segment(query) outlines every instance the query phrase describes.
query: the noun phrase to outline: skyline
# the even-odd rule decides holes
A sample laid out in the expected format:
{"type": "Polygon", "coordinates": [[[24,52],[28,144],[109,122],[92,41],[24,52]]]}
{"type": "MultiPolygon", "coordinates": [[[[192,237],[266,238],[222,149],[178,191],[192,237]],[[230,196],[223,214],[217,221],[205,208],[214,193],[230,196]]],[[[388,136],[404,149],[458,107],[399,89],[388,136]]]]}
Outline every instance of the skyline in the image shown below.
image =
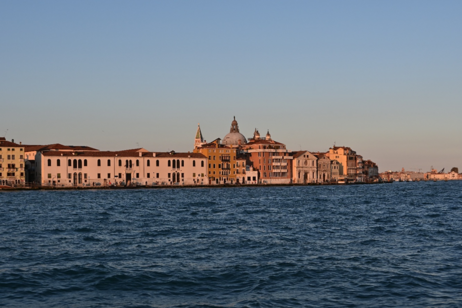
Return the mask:
{"type": "Polygon", "coordinates": [[[84,1],[77,3],[17,1],[0,3],[0,32],[3,47],[0,51],[0,135],[25,144],[45,144],[54,143],[87,145],[104,150],[112,150],[141,147],[156,151],[192,151],[195,131],[199,122],[206,141],[225,137],[233,116],[238,120],[241,132],[248,138],[256,127],[263,134],[268,128],[274,139],[284,143],[292,150],[325,151],[334,144],[347,146],[379,165],[380,170],[420,169],[461,167],[462,143],[457,133],[461,131],[462,64],[460,60],[462,45],[458,32],[462,25],[459,15],[462,3],[455,1],[390,1],[386,3],[371,3],[366,1],[325,3],[294,1],[289,4],[273,1],[218,3],[210,1],[164,3],[158,2],[84,1]]]}

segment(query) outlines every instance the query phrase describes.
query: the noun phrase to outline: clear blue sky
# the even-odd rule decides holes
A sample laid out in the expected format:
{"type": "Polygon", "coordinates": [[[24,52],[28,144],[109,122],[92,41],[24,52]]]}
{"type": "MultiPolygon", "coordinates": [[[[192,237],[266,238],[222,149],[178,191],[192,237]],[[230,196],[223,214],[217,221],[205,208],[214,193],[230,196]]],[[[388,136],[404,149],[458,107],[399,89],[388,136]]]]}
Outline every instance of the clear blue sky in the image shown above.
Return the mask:
{"type": "Polygon", "coordinates": [[[462,107],[462,1],[148,1],[10,1],[0,0],[0,134],[27,144],[55,143],[88,145],[108,150],[142,147],[155,151],[191,151],[196,128],[200,122],[205,138],[210,141],[228,133],[233,116],[237,118],[242,133],[248,138],[256,127],[264,134],[268,128],[274,139],[295,150],[327,151],[334,143],[351,147],[366,158],[376,161],[381,171],[392,169],[462,167],[461,113],[462,107]]]}

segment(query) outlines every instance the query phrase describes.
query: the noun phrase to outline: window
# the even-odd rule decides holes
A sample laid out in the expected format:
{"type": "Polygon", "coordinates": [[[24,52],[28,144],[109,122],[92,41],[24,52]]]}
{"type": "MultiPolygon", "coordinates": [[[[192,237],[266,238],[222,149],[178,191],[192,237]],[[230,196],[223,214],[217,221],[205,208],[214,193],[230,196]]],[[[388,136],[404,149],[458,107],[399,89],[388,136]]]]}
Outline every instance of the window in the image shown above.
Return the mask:
{"type": "Polygon", "coordinates": [[[101,166],[101,161],[99,158],[97,161],[97,166],[101,166]]]}
{"type": "Polygon", "coordinates": [[[70,178],[71,180],[72,176],[69,172],[68,177],[69,180],[70,178]]]}
{"type": "Polygon", "coordinates": [[[139,173],[136,173],[136,178],[139,178],[139,173]]]}
{"type": "Polygon", "coordinates": [[[57,165],[59,168],[60,164],[60,159],[57,159],[57,165]]]}
{"type": "Polygon", "coordinates": [[[123,160],[119,159],[119,163],[118,164],[120,168],[122,165],[122,161],[123,160]]]}
{"type": "Polygon", "coordinates": [[[194,159],[192,164],[194,168],[196,164],[195,165],[195,161],[194,159]]]}
{"type": "Polygon", "coordinates": [[[69,158],[68,162],[68,166],[71,167],[72,166],[72,162],[69,158]]]}
{"type": "Polygon", "coordinates": [[[193,173],[193,177],[197,176],[195,175],[197,174],[193,173]]]}
{"type": "Polygon", "coordinates": [[[48,177],[48,178],[52,178],[52,176],[49,172],[48,177]]]}
{"type": "Polygon", "coordinates": [[[216,166],[217,165],[213,164],[213,168],[216,168],[216,166]]]}
{"type": "Polygon", "coordinates": [[[122,178],[122,174],[120,172],[118,175],[119,178],[122,178]]]}
{"type": "Polygon", "coordinates": [[[156,166],[159,167],[159,160],[156,160],[156,166]]]}
{"type": "Polygon", "coordinates": [[[51,159],[48,159],[47,162],[47,166],[51,166],[51,159]]]}
{"type": "Polygon", "coordinates": [[[61,178],[61,174],[59,172],[57,175],[58,180],[59,179],[61,178]]]}
{"type": "Polygon", "coordinates": [[[84,173],[84,179],[87,179],[87,173],[84,173]]]}
{"type": "Polygon", "coordinates": [[[147,173],[147,178],[150,178],[150,173],[147,173]]]}
{"type": "Polygon", "coordinates": [[[98,180],[99,179],[101,178],[101,174],[99,172],[97,175],[98,180]]]}
{"type": "Polygon", "coordinates": [[[172,163],[172,167],[175,168],[176,168],[176,160],[173,160],[172,163]]]}
{"type": "Polygon", "coordinates": [[[168,173],[168,178],[172,177],[171,176],[171,173],[168,173]]]}
{"type": "Polygon", "coordinates": [[[150,160],[148,158],[147,162],[147,166],[150,167],[150,160]]]}
{"type": "Polygon", "coordinates": [[[211,168],[211,164],[209,164],[209,168],[211,168]]]}
{"type": "Polygon", "coordinates": [[[201,167],[204,167],[204,161],[201,161],[201,167]]]}
{"type": "Polygon", "coordinates": [[[107,166],[111,166],[111,161],[112,160],[108,159],[107,164],[107,166]]]}
{"type": "Polygon", "coordinates": [[[82,168],[82,161],[80,158],[78,161],[78,168],[82,168]]]}
{"type": "MultiPolygon", "coordinates": [[[[20,155],[20,159],[23,159],[23,155],[20,155]]],[[[22,150],[22,149],[21,148],[21,150],[22,150]]]]}
{"type": "Polygon", "coordinates": [[[171,167],[171,162],[172,161],[168,160],[168,167],[171,167]]]}
{"type": "Polygon", "coordinates": [[[156,173],[156,178],[159,178],[159,173],[156,173]]]}
{"type": "Polygon", "coordinates": [[[107,175],[108,180],[109,179],[111,178],[111,174],[109,172],[107,175]]]}
{"type": "Polygon", "coordinates": [[[181,161],[181,166],[184,167],[184,160],[181,161]]]}
{"type": "Polygon", "coordinates": [[[84,162],[84,166],[87,167],[87,159],[85,159],[84,162]]]}
{"type": "Polygon", "coordinates": [[[139,160],[137,158],[136,163],[137,168],[139,165],[139,160]]]}
{"type": "Polygon", "coordinates": [[[184,173],[183,174],[182,172],[181,177],[184,178],[184,173]]]}

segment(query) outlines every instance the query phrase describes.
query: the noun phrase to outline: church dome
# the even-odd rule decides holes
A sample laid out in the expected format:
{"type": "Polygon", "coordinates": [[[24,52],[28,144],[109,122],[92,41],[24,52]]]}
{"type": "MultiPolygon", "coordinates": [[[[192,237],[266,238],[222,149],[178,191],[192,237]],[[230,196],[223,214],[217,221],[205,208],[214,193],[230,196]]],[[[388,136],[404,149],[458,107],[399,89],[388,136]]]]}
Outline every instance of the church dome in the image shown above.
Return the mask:
{"type": "Polygon", "coordinates": [[[222,144],[227,145],[237,146],[238,145],[243,145],[247,143],[247,141],[245,137],[239,132],[238,124],[234,116],[234,119],[231,124],[230,132],[223,138],[222,143],[222,144]]]}

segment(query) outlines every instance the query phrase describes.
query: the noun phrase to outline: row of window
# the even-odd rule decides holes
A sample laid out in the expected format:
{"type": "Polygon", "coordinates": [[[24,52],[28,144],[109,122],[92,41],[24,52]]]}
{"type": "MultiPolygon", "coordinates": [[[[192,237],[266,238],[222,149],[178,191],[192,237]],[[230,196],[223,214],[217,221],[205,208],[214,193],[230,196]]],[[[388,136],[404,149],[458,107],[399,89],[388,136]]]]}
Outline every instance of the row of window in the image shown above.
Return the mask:
{"type": "MultiPolygon", "coordinates": [[[[14,155],[7,155],[7,160],[15,160],[16,158],[16,156],[14,155]]],[[[23,155],[18,156],[21,158],[19,159],[23,159],[23,155]]],[[[2,155],[0,153],[0,159],[2,159],[2,155]]]]}
{"type": "MultiPolygon", "coordinates": [[[[160,174],[158,173],[153,173],[153,177],[160,178],[160,174]]],[[[47,177],[47,178],[51,179],[52,178],[52,174],[48,172],[47,177]]],[[[57,173],[56,179],[60,179],[61,177],[61,173],[57,173]]],[[[87,172],[83,174],[84,179],[88,179],[87,172]]],[[[122,174],[120,173],[119,172],[118,176],[114,176],[117,178],[117,177],[121,179],[122,179],[122,174]]],[[[68,179],[72,179],[72,173],[68,173],[68,179]]],[[[110,179],[111,177],[111,173],[107,173],[107,178],[105,179],[110,179]]],[[[204,177],[203,173],[199,174],[197,174],[197,177],[204,177]]],[[[101,179],[101,173],[98,173],[97,176],[98,179],[101,179]]],[[[140,174],[136,172],[136,178],[140,178],[140,174]]],[[[151,178],[151,174],[147,172],[147,178],[151,178]]],[[[172,174],[168,172],[168,178],[171,178],[172,174]]],[[[196,178],[196,173],[193,173],[192,176],[196,178]]],[[[184,178],[184,173],[181,173],[181,177],[184,178]]],[[[81,173],[79,173],[79,177],[81,177],[81,173]]],[[[23,173],[21,173],[21,176],[23,176],[23,173]]],[[[1,172],[0,175],[1,177],[1,172]]]]}
{"type": "MultiPolygon", "coordinates": [[[[7,148],[7,151],[15,151],[15,148],[7,148]]],[[[20,148],[19,151],[23,151],[23,148],[20,148]]],[[[0,151],[2,151],[2,149],[4,148],[0,147],[0,151]]]]}
{"type": "MultiPolygon", "coordinates": [[[[15,175],[15,172],[7,172],[6,175],[8,177],[15,177],[16,173],[15,175]]],[[[20,177],[23,177],[24,175],[24,174],[22,171],[20,174],[20,177]]],[[[1,172],[0,173],[0,177],[1,177],[3,176],[1,172]]]]}
{"type": "MultiPolygon", "coordinates": [[[[75,160],[68,159],[68,167],[78,168],[82,168],[82,159],[73,159],[75,160]]],[[[168,160],[168,167],[180,168],[180,160],[168,160]]],[[[132,160],[125,160],[125,168],[132,168],[132,160]]],[[[52,167],[52,160],[48,158],[47,162],[47,166],[52,167]]],[[[61,163],[60,159],[56,159],[56,166],[60,167],[61,163]]],[[[87,168],[88,162],[87,164],[87,159],[83,159],[83,166],[87,168]]],[[[100,167],[101,165],[101,159],[97,159],[97,166],[100,167]]],[[[111,166],[111,159],[107,159],[107,166],[111,166]]],[[[122,167],[122,160],[119,159],[118,162],[119,167],[122,167]]],[[[140,164],[139,160],[136,160],[135,164],[138,168],[140,164]]],[[[156,166],[159,167],[160,165],[160,161],[156,159],[156,166]]],[[[196,167],[196,162],[194,159],[192,162],[193,167],[196,167]]],[[[147,161],[147,167],[151,166],[149,158],[147,161]]],[[[181,160],[181,167],[184,167],[184,160],[181,160]]],[[[201,167],[204,167],[204,161],[201,161],[201,167]]]]}

